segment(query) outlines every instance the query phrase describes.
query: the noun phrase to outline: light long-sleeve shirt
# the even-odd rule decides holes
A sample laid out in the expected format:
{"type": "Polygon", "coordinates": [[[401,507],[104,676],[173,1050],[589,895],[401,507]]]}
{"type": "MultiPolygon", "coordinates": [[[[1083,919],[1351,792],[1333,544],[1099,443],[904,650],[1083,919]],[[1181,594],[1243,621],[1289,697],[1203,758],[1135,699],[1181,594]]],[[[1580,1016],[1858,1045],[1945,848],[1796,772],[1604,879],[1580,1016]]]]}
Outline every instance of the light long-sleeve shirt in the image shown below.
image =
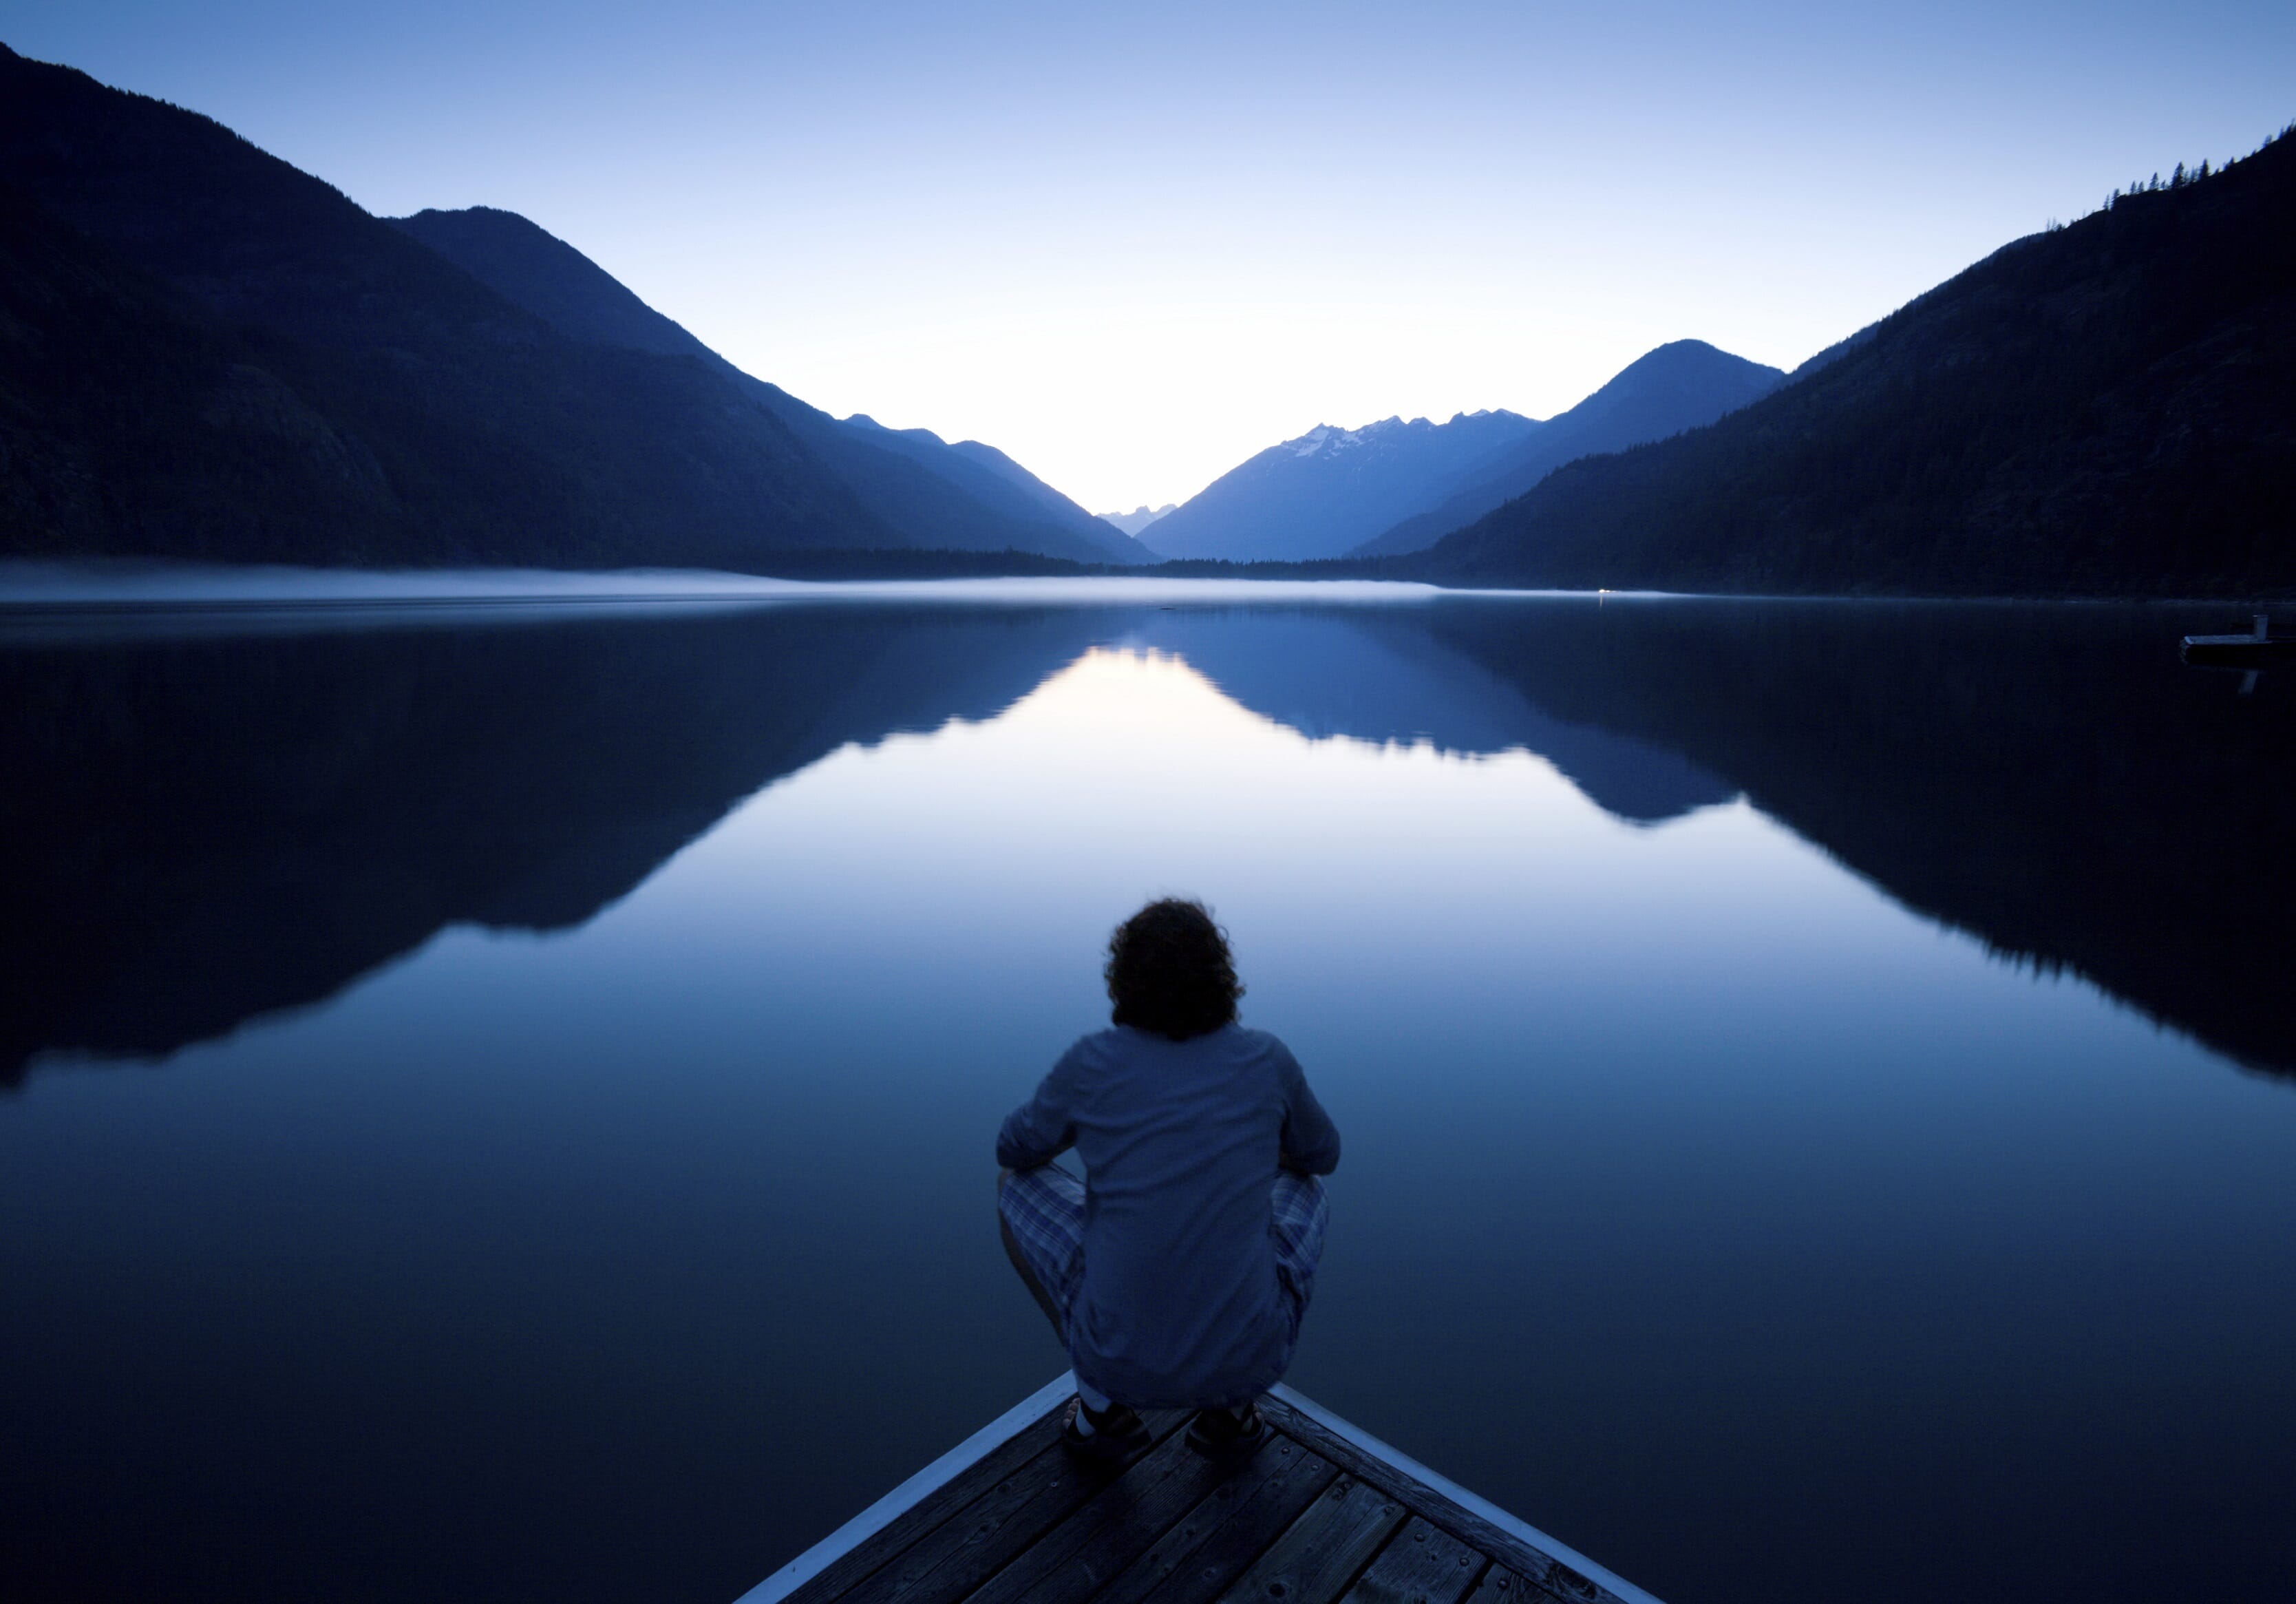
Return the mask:
{"type": "Polygon", "coordinates": [[[1273,1034],[1233,1024],[1183,1041],[1122,1025],[1080,1038],[1057,1062],[1030,1100],[1004,1120],[996,1147],[999,1164],[1018,1170],[1044,1164],[1073,1144],[1087,1174],[1082,1280],[1069,1312],[1070,1358],[1080,1378],[1103,1394],[1136,1406],[1186,1406],[1248,1397],[1277,1381],[1290,1356],[1295,1318],[1277,1277],[1269,1195],[1281,1164],[1319,1176],[1335,1170],[1341,1139],[1290,1051],[1273,1034]]]}

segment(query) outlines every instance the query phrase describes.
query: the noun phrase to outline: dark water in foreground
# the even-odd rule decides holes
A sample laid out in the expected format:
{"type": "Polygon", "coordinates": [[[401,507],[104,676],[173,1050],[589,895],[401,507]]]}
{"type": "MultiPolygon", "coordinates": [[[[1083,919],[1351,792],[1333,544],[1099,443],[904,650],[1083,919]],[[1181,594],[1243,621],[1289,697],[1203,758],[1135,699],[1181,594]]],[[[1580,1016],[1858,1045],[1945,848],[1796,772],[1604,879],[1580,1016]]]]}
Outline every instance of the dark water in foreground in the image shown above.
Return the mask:
{"type": "Polygon", "coordinates": [[[1201,892],[1234,931],[1256,1022],[1289,1039],[1348,1137],[1325,1268],[1292,1380],[1308,1393],[1677,1604],[1756,1600],[2284,1600],[2296,1564],[2296,1007],[2289,983],[2296,887],[2296,683],[2182,669],[2175,636],[2245,621],[2220,611],[1447,599],[1378,606],[824,605],[328,615],[0,631],[0,871],[9,975],[1,1006],[0,1597],[728,1600],[1062,1365],[993,1237],[988,1145],[996,1120],[1073,1034],[1098,1022],[1097,947],[1145,894],[1201,892]]]}

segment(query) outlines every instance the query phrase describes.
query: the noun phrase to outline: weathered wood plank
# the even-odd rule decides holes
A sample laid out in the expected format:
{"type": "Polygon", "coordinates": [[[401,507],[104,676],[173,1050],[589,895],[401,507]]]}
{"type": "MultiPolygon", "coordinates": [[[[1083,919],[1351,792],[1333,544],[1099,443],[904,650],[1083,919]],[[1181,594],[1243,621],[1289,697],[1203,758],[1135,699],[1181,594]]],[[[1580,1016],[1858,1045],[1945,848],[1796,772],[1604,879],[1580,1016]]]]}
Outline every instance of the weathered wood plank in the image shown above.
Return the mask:
{"type": "Polygon", "coordinates": [[[1311,1418],[1273,1397],[1260,1400],[1261,1411],[1278,1429],[1356,1477],[1408,1505],[1439,1528],[1569,1604],[1625,1604],[1616,1594],[1547,1554],[1357,1447],[1311,1418]]]}
{"type": "Polygon", "coordinates": [[[1494,1564],[1466,1604],[1582,1604],[1587,1594],[1573,1592],[1555,1592],[1494,1564]]]}
{"type": "Polygon", "coordinates": [[[1190,1450],[1184,1433],[1176,1432],[1115,1481],[1031,1545],[971,1595],[966,1604],[1080,1604],[1133,1563],[1224,1483],[1232,1482],[1247,1473],[1249,1462],[1222,1463],[1190,1450]]]}
{"type": "Polygon", "coordinates": [[[1546,1604],[1549,1595],[1500,1566],[1492,1565],[1468,1600],[1466,1604],[1546,1604]]]}
{"type": "Polygon", "coordinates": [[[1414,1514],[1348,1592],[1342,1604],[1459,1604],[1489,1566],[1484,1556],[1414,1514]]]}
{"type": "Polygon", "coordinates": [[[1607,1604],[1617,1598],[1614,1593],[1561,1561],[1549,1559],[1545,1570],[1529,1578],[1541,1592],[1563,1604],[1607,1604]]]}
{"type": "Polygon", "coordinates": [[[1094,1599],[1094,1604],[1207,1604],[1259,1556],[1324,1491],[1339,1474],[1333,1465],[1280,1436],[1264,1446],[1241,1475],[1219,1485],[1094,1599]]]}
{"type": "Polygon", "coordinates": [[[1149,1447],[1111,1464],[1075,1455],[1055,1442],[840,1596],[845,1604],[955,1604],[1049,1529],[1106,1486],[1186,1419],[1181,1411],[1158,1411],[1146,1417],[1153,1441],[1149,1447]]]}
{"type": "Polygon", "coordinates": [[[947,1518],[1058,1442],[1063,1405],[1057,1405],[1044,1417],[919,1502],[888,1526],[831,1564],[791,1594],[785,1604],[821,1604],[838,1598],[940,1526],[947,1518]]]}
{"type": "Polygon", "coordinates": [[[1385,1492],[1351,1476],[1342,1475],[1220,1597],[1221,1604],[1262,1604],[1272,1598],[1291,1604],[1332,1604],[1406,1518],[1404,1504],[1385,1492]]]}

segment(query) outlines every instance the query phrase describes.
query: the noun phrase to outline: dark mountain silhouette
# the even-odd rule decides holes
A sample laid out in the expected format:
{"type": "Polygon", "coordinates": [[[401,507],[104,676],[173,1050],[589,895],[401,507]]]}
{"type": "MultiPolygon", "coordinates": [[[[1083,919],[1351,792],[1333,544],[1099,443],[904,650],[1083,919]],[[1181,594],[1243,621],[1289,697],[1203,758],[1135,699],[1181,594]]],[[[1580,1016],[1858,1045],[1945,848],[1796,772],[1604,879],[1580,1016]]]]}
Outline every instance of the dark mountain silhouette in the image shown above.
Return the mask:
{"type": "MultiPolygon", "coordinates": [[[[1060,522],[1039,509],[995,531],[992,510],[958,516],[972,502],[892,451],[873,480],[824,457],[809,418],[794,426],[756,383],[679,346],[635,299],[602,304],[563,259],[551,276],[560,315],[582,301],[595,324],[573,338],[332,190],[203,117],[0,50],[0,554],[144,555],[337,563],[518,563],[571,567],[681,563],[758,570],[781,553],[1028,545],[1060,522]],[[888,520],[872,503],[902,506],[907,522],[888,520]]],[[[1041,543],[1054,555],[1103,556],[1106,548],[1052,532],[1041,543]]],[[[953,458],[991,487],[1007,482],[966,457],[953,458]]]]}
{"type": "MultiPolygon", "coordinates": [[[[1158,556],[1131,534],[1098,515],[1088,514],[1076,502],[1037,478],[1004,451],[982,441],[968,440],[951,443],[947,449],[981,466],[1021,489],[1028,498],[1056,512],[1063,519],[1082,518],[1089,521],[1079,531],[1120,562],[1153,563],[1158,556]]],[[[930,440],[939,440],[928,431],[905,432],[925,436],[930,440]]]]}
{"type": "Polygon", "coordinates": [[[0,913],[12,983],[0,996],[0,1083],[44,1050],[158,1056],[279,1008],[316,1002],[454,923],[561,930],[594,917],[757,789],[849,744],[996,713],[1094,644],[1175,651],[1245,706],[1308,734],[1541,754],[1612,814],[1647,825],[1743,794],[1903,903],[2045,969],[2070,968],[2251,1067],[2296,1074],[2296,1020],[2284,1007],[2280,919],[2296,889],[2296,850],[2282,818],[2296,772],[2296,678],[2269,674],[2247,695],[2238,677],[2184,669],[2172,642],[2210,620],[2148,609],[1955,608],[1917,604],[1452,602],[1378,609],[666,608],[652,613],[512,611],[443,621],[348,608],[234,634],[105,625],[100,639],[16,629],[0,658],[0,913]]]}
{"type": "Polygon", "coordinates": [[[1723,591],[2231,596],[2296,590],[2296,141],[2284,137],[2218,173],[2121,196],[2098,214],[2014,243],[1892,315],[1814,371],[1705,430],[1558,470],[1526,495],[1406,563],[1411,572],[1442,581],[1723,591]]]}
{"type": "Polygon", "coordinates": [[[161,548],[191,557],[231,550],[283,557],[330,542],[348,552],[387,548],[397,513],[381,464],[365,440],[313,407],[277,370],[300,374],[157,279],[136,270],[47,216],[20,191],[0,185],[0,548],[15,555],[161,548]]]}
{"type": "Polygon", "coordinates": [[[1139,563],[1152,560],[1148,551],[1031,475],[1003,453],[979,442],[947,443],[926,430],[888,431],[864,415],[842,422],[738,369],[676,323],[656,311],[576,249],[519,215],[488,207],[452,211],[428,210],[388,221],[571,339],[695,359],[726,375],[765,406],[827,464],[865,508],[915,547],[976,550],[1023,549],[1087,562],[1139,563]]]}
{"type": "Polygon", "coordinates": [[[898,545],[779,422],[689,360],[568,342],[427,249],[365,214],[339,193],[203,118],[8,53],[0,56],[0,175],[44,215],[29,251],[9,238],[12,335],[1,350],[10,435],[9,504],[54,516],[9,524],[6,548],[328,561],[539,561],[576,567],[644,560],[738,564],[777,546],[898,545]],[[150,352],[118,340],[83,356],[70,338],[106,316],[94,302],[107,284],[132,277],[147,285],[132,315],[159,337],[150,352]],[[52,325],[45,309],[76,299],[84,315],[52,325]],[[340,481],[314,508],[300,498],[312,481],[340,481]],[[146,398],[160,407],[165,426],[143,415],[146,398]],[[67,432],[88,418],[107,428],[67,432]]]}
{"type": "Polygon", "coordinates": [[[1026,535],[1036,549],[1078,562],[1142,563],[1156,560],[1148,548],[1078,506],[992,446],[972,440],[950,443],[923,428],[890,429],[861,414],[841,422],[791,398],[784,398],[794,427],[818,430],[822,450],[837,461],[864,498],[872,497],[885,459],[906,460],[934,481],[946,482],[983,510],[964,525],[945,490],[937,490],[935,501],[923,507],[892,506],[888,510],[944,545],[961,545],[967,549],[994,549],[993,542],[1013,545],[1015,531],[1026,535]]]}
{"type": "Polygon", "coordinates": [[[1768,393],[1786,378],[1780,370],[1733,356],[1701,341],[1687,340],[1665,344],[1642,356],[1583,401],[1462,471],[1460,489],[1430,509],[1419,512],[1352,550],[1358,556],[1394,555],[1422,549],[1531,489],[1555,468],[1583,457],[1614,452],[1704,425],[1768,393]]]}
{"type": "Polygon", "coordinates": [[[1337,557],[1404,516],[1434,504],[1453,489],[1470,465],[1540,427],[1530,419],[1500,411],[1457,415],[1445,424],[1391,418],[1352,431],[1323,425],[1259,453],[1154,522],[1152,544],[1167,557],[1291,561],[1337,557]]]}
{"type": "Polygon", "coordinates": [[[568,337],[588,343],[693,358],[731,370],[708,346],[676,322],[655,310],[579,251],[517,214],[485,206],[455,210],[426,210],[409,217],[380,220],[419,242],[568,337]]]}

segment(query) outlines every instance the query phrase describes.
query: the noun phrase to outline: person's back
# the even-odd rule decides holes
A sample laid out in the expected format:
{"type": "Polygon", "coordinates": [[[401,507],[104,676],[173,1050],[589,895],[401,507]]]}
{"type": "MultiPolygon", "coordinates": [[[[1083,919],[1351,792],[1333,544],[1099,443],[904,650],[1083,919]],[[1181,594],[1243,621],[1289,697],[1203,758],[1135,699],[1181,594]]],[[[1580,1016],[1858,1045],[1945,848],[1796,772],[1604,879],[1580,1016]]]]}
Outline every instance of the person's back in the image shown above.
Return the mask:
{"type": "Polygon", "coordinates": [[[1223,937],[1200,905],[1163,901],[1128,920],[1112,942],[1108,976],[1117,1025],[1078,1040],[999,1132],[1000,1211],[1009,1253],[1068,1346],[1087,1412],[1070,1434],[1089,1436],[1094,1419],[1110,1402],[1241,1411],[1284,1372],[1310,1293],[1327,1206],[1316,1175],[1331,1172],[1339,1159],[1339,1138],[1281,1041],[1234,1022],[1237,985],[1223,937]],[[1050,1163],[1071,1144],[1086,1168],[1088,1185],[1050,1163]]]}

